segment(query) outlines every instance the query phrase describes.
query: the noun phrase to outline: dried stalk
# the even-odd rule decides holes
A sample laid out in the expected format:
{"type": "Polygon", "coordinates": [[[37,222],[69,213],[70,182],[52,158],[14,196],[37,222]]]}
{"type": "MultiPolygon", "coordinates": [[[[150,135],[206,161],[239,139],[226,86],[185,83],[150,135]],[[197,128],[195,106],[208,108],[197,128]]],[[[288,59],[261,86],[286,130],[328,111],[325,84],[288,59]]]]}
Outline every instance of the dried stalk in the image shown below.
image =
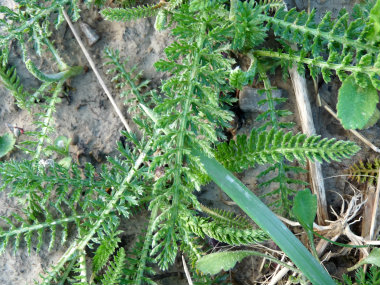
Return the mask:
{"type": "MultiPolygon", "coordinates": [[[[363,214],[362,233],[362,237],[372,240],[374,237],[375,228],[377,219],[377,213],[379,201],[379,196],[380,186],[379,179],[377,179],[377,185],[376,190],[372,184],[368,186],[366,196],[367,202],[364,208],[363,214]]],[[[363,268],[366,273],[368,267],[366,263],[363,268]]],[[[365,258],[367,256],[361,253],[361,258],[365,258]]],[[[380,176],[380,168],[378,174],[380,176]]]]}
{"type": "Polygon", "coordinates": [[[182,261],[186,277],[189,285],[193,285],[192,279],[191,278],[190,273],[186,264],[186,262],[184,257],[182,254],[182,261]]]}
{"type": "MultiPolygon", "coordinates": [[[[376,188],[372,184],[367,186],[367,188],[364,194],[364,197],[366,201],[365,205],[363,208],[362,221],[361,232],[361,236],[368,239],[371,239],[370,234],[372,223],[375,219],[376,218],[372,216],[375,211],[374,207],[375,207],[374,203],[375,199],[376,188]]],[[[361,258],[365,257],[363,256],[365,255],[361,254],[361,258]]]]}
{"type": "MultiPolygon", "coordinates": [[[[311,111],[310,103],[308,97],[308,93],[306,85],[306,79],[299,74],[296,67],[292,67],[289,71],[295,95],[301,123],[302,128],[303,132],[309,136],[316,134],[311,111]]],[[[313,193],[317,195],[318,205],[317,216],[318,224],[324,225],[326,220],[328,220],[327,202],[321,166],[321,164],[317,162],[309,162],[309,166],[313,193]]]]}
{"type": "Polygon", "coordinates": [[[111,93],[107,87],[100,74],[98,70],[89,53],[85,47],[80,37],[72,23],[69,17],[64,9],[62,9],[64,17],[68,24],[73,34],[86,58],[95,74],[96,77],[111,103],[115,111],[124,125],[126,129],[130,134],[132,130],[130,127],[116,103],[111,93]]]}
{"type": "MultiPolygon", "coordinates": [[[[268,284],[269,285],[274,285],[281,281],[284,276],[291,270],[288,268],[283,267],[278,273],[274,274],[272,278],[268,284]]],[[[291,266],[293,266],[295,265],[291,262],[286,263],[291,266]]],[[[278,267],[280,266],[279,264],[278,267]]],[[[277,271],[277,268],[276,269],[277,271]]]]}
{"type": "Polygon", "coordinates": [[[368,239],[372,239],[374,238],[375,230],[377,219],[378,208],[379,206],[379,202],[380,196],[379,198],[380,192],[380,181],[379,177],[380,173],[380,168],[379,170],[377,182],[377,185],[374,199],[373,204],[373,210],[371,220],[371,224],[368,239]]]}

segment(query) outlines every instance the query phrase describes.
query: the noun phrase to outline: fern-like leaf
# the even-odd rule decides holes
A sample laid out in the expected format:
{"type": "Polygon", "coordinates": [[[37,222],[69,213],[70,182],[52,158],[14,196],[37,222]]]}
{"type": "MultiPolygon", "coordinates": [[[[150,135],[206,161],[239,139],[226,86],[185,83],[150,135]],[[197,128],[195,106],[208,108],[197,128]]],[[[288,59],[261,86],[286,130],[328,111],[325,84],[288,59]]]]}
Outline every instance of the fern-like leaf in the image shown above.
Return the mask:
{"type": "Polygon", "coordinates": [[[73,270],[76,274],[72,283],[74,285],[89,285],[87,281],[87,275],[86,256],[86,252],[83,250],[81,250],[79,254],[79,256],[77,260],[77,263],[73,270]]]}
{"type": "Polygon", "coordinates": [[[194,234],[203,238],[207,236],[219,241],[232,245],[245,245],[249,244],[262,242],[268,240],[268,236],[261,230],[255,230],[251,228],[242,229],[233,227],[231,226],[227,226],[216,221],[211,221],[206,218],[197,217],[193,217],[187,220],[185,224],[187,228],[194,233],[194,234]]]}
{"type": "Polygon", "coordinates": [[[126,263],[127,259],[126,254],[124,248],[120,248],[114,258],[114,261],[110,263],[105,274],[103,276],[101,280],[101,284],[104,285],[118,285],[123,279],[124,274],[124,270],[126,263]]]}
{"type": "Polygon", "coordinates": [[[253,129],[249,138],[244,135],[238,136],[236,140],[229,143],[223,143],[219,144],[215,155],[217,159],[229,169],[238,172],[248,167],[252,167],[257,164],[274,163],[279,161],[284,157],[289,161],[297,160],[301,163],[305,163],[307,159],[321,162],[325,161],[330,162],[331,160],[338,161],[344,158],[347,158],[358,152],[360,148],[355,144],[349,141],[338,141],[335,139],[323,139],[319,136],[314,135],[309,137],[303,134],[298,134],[294,135],[290,132],[286,133],[282,131],[276,131],[272,129],[268,132],[263,131],[259,132],[255,129],[253,129]]]}
{"type": "Polygon", "coordinates": [[[122,232],[120,231],[116,231],[118,232],[114,232],[110,235],[107,235],[101,242],[95,253],[95,255],[93,259],[93,271],[95,274],[99,272],[105,265],[108,261],[110,257],[114,252],[117,247],[119,242],[120,242],[120,238],[117,236],[122,232]]]}
{"type": "Polygon", "coordinates": [[[190,5],[182,5],[178,12],[173,13],[173,20],[178,23],[174,31],[178,36],[178,40],[165,50],[168,59],[159,61],[154,65],[161,71],[168,71],[175,74],[163,83],[162,90],[167,99],[155,107],[154,111],[157,115],[156,128],[169,130],[155,142],[155,146],[165,145],[165,154],[155,157],[151,165],[152,170],[158,167],[164,168],[164,175],[158,178],[154,186],[154,199],[151,203],[150,208],[160,204],[161,214],[156,218],[157,231],[153,237],[152,255],[156,257],[160,267],[166,269],[174,261],[177,254],[179,238],[188,235],[182,217],[192,216],[191,208],[199,208],[199,203],[193,193],[193,189],[200,189],[200,181],[196,178],[199,171],[199,159],[190,153],[193,148],[197,148],[212,156],[211,146],[222,133],[217,129],[221,126],[227,126],[226,122],[231,119],[231,114],[221,106],[223,102],[230,103],[230,99],[222,94],[227,94],[230,89],[228,85],[222,83],[228,75],[231,61],[222,56],[228,48],[224,43],[228,37],[230,29],[227,25],[219,25],[226,13],[218,3],[201,0],[190,2],[190,5]],[[209,18],[211,14],[218,15],[218,21],[214,18],[209,18]],[[181,40],[191,34],[189,40],[181,40]],[[216,8],[219,12],[214,14],[216,8]]]}
{"type": "Polygon", "coordinates": [[[201,204],[201,207],[202,211],[212,218],[213,220],[221,225],[243,229],[251,228],[252,226],[249,220],[242,216],[236,214],[232,212],[220,209],[214,208],[216,209],[211,209],[201,204]]]}
{"type": "MultiPolygon", "coordinates": [[[[270,196],[279,197],[275,201],[271,203],[271,206],[276,206],[280,211],[286,215],[290,212],[292,201],[289,197],[296,193],[294,187],[308,185],[305,182],[300,180],[289,178],[289,172],[299,173],[306,172],[303,168],[288,165],[284,158],[270,166],[259,174],[258,178],[265,178],[266,175],[271,174],[275,176],[260,183],[258,187],[265,187],[271,185],[275,188],[270,192],[262,196],[270,196]]],[[[273,88],[267,75],[264,71],[259,71],[259,78],[264,82],[264,89],[260,92],[266,97],[258,102],[261,104],[268,104],[268,110],[259,115],[256,120],[263,123],[258,130],[266,130],[270,125],[275,130],[285,129],[293,126],[293,124],[289,122],[281,122],[280,119],[291,114],[291,112],[287,110],[283,110],[276,108],[276,103],[278,105],[286,100],[285,98],[274,98],[272,92],[273,88]]],[[[259,69],[262,70],[261,66],[259,63],[259,69]]]]}
{"type": "Polygon", "coordinates": [[[272,57],[278,58],[296,63],[300,72],[303,73],[305,64],[309,66],[311,73],[313,77],[321,73],[325,81],[329,83],[332,73],[330,71],[334,69],[342,82],[347,77],[347,73],[354,73],[357,84],[364,88],[369,80],[374,87],[379,88],[380,76],[380,68],[373,64],[379,59],[379,47],[368,41],[367,36],[371,26],[364,17],[354,18],[350,21],[350,16],[343,10],[338,19],[332,20],[330,11],[324,16],[320,23],[315,22],[315,11],[309,14],[304,11],[298,12],[294,9],[287,11],[283,8],[278,10],[274,16],[268,15],[261,16],[268,22],[268,27],[272,28],[287,52],[276,53],[268,51],[256,51],[255,55],[266,56],[265,53],[270,53],[272,57]],[[301,43],[296,48],[292,47],[287,43],[301,43]]]}
{"type": "Polygon", "coordinates": [[[86,217],[82,215],[77,215],[69,217],[65,217],[58,219],[54,219],[51,213],[45,210],[44,215],[45,220],[40,220],[32,215],[28,215],[28,220],[19,215],[14,213],[12,217],[0,217],[3,220],[9,225],[8,229],[0,229],[0,255],[4,252],[11,239],[15,240],[13,248],[15,253],[18,249],[21,241],[24,240],[27,246],[28,252],[30,253],[32,245],[32,239],[34,235],[37,235],[37,239],[36,252],[40,250],[42,243],[43,232],[50,231],[50,237],[49,250],[53,247],[56,237],[57,226],[63,227],[62,244],[66,239],[68,230],[67,225],[68,223],[83,219],[86,217]]]}
{"type": "Polygon", "coordinates": [[[380,268],[376,266],[371,266],[368,272],[365,272],[362,267],[357,270],[356,269],[354,280],[352,280],[352,278],[345,274],[343,276],[343,283],[339,283],[337,284],[346,285],[351,285],[355,284],[366,285],[376,285],[380,284],[380,268]]]}
{"type": "Polygon", "coordinates": [[[154,262],[153,258],[149,256],[148,250],[150,246],[152,238],[148,236],[148,240],[146,241],[144,236],[141,235],[130,251],[127,256],[128,265],[124,268],[125,277],[122,284],[148,284],[153,285],[157,284],[149,276],[156,274],[153,268],[148,265],[154,262]]]}
{"type": "Polygon", "coordinates": [[[101,11],[102,16],[107,20],[114,21],[124,22],[126,21],[137,20],[135,19],[150,17],[156,15],[159,11],[160,5],[149,5],[145,6],[141,6],[134,8],[106,8],[101,11]]]}
{"type": "Polygon", "coordinates": [[[142,80],[142,72],[137,70],[137,66],[133,66],[130,70],[127,71],[126,67],[128,60],[122,61],[118,50],[113,50],[109,48],[104,49],[105,54],[105,58],[108,60],[103,64],[108,67],[107,74],[113,75],[111,81],[114,82],[116,87],[122,89],[126,87],[130,88],[129,90],[125,90],[119,95],[123,98],[125,98],[124,104],[128,106],[130,112],[136,112],[134,118],[135,122],[137,120],[149,122],[144,115],[144,113],[140,111],[140,104],[143,104],[147,106],[155,105],[156,94],[152,91],[148,92],[143,91],[149,86],[147,85],[151,82],[148,80],[142,80]]]}
{"type": "Polygon", "coordinates": [[[353,48],[355,52],[363,50],[369,53],[376,53],[379,51],[372,45],[365,42],[364,34],[366,31],[366,19],[355,19],[351,23],[349,20],[349,14],[344,11],[341,11],[339,18],[333,21],[331,16],[331,12],[327,13],[318,24],[315,19],[315,9],[309,15],[305,11],[297,12],[295,8],[287,11],[283,8],[277,11],[274,17],[269,20],[271,26],[277,35],[281,35],[284,39],[290,40],[299,39],[297,42],[302,43],[307,51],[316,55],[320,53],[325,39],[329,44],[329,52],[339,49],[343,49],[345,46],[353,48]]]}
{"type": "Polygon", "coordinates": [[[254,8],[254,1],[236,1],[234,12],[232,16],[235,22],[234,25],[234,38],[232,44],[232,48],[238,50],[242,49],[247,48],[251,49],[261,44],[264,40],[266,36],[266,30],[263,26],[262,18],[258,16],[261,12],[262,9],[254,8]]]}
{"type": "Polygon", "coordinates": [[[349,171],[350,179],[355,180],[359,183],[365,183],[374,184],[374,181],[377,180],[377,176],[380,168],[380,159],[376,158],[372,161],[369,161],[365,163],[366,162],[360,161],[352,165],[349,169],[349,171]]]}
{"type": "Polygon", "coordinates": [[[8,68],[7,62],[4,57],[4,55],[0,56],[0,78],[5,87],[13,93],[11,94],[15,97],[18,107],[23,108],[27,107],[27,102],[26,100],[29,96],[28,92],[24,91],[24,87],[23,86],[20,82],[20,80],[17,74],[15,67],[8,68]]]}

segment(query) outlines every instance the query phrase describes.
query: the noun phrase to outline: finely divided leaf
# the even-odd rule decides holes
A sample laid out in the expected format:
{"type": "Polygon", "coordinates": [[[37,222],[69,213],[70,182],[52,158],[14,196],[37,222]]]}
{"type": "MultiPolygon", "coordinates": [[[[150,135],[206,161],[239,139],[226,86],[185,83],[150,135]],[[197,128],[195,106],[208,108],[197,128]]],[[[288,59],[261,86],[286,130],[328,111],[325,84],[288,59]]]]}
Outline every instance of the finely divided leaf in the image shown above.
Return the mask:
{"type": "Polygon", "coordinates": [[[373,24],[373,30],[369,33],[368,38],[368,39],[373,41],[375,42],[379,42],[380,40],[380,0],[377,0],[377,1],[373,8],[371,9],[370,14],[370,18],[369,23],[372,24],[373,24]]]}
{"type": "Polygon", "coordinates": [[[248,81],[244,72],[239,68],[235,68],[235,69],[231,71],[229,79],[230,86],[232,86],[232,87],[240,90],[242,89],[244,85],[246,85],[248,81]]]}

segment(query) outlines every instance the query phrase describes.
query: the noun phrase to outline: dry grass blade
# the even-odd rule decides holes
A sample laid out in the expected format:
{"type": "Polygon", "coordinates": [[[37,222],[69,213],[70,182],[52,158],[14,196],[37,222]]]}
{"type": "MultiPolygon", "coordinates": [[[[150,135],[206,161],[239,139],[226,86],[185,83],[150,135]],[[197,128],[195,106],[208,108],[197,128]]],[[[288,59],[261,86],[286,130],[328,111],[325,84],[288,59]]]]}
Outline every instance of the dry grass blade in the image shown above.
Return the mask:
{"type": "MultiPolygon", "coordinates": [[[[305,78],[300,75],[297,70],[297,67],[292,67],[289,71],[295,95],[301,123],[302,127],[302,131],[309,136],[311,135],[315,135],[316,133],[312,116],[310,103],[308,97],[308,93],[305,78]]],[[[321,166],[321,164],[317,162],[309,162],[310,172],[313,192],[317,195],[318,202],[317,219],[319,224],[323,225],[328,218],[327,203],[324,184],[321,166]]]]}
{"type": "Polygon", "coordinates": [[[184,256],[182,254],[182,261],[186,277],[189,285],[193,285],[193,284],[190,274],[189,270],[188,270],[184,256]]]}
{"type": "MultiPolygon", "coordinates": [[[[379,180],[378,178],[376,190],[374,197],[373,206],[373,210],[371,219],[371,223],[369,235],[369,239],[373,239],[375,234],[375,230],[377,219],[376,221],[378,211],[380,195],[380,185],[379,180]]],[[[380,177],[380,168],[379,170],[378,177],[380,177]]]]}
{"type": "Polygon", "coordinates": [[[102,78],[98,70],[89,53],[85,47],[80,37],[72,23],[69,17],[64,9],[62,9],[64,17],[68,24],[74,36],[82,50],[85,56],[96,76],[96,77],[107,96],[120,119],[128,132],[131,133],[132,130],[124,117],[121,111],[118,107],[110,92],[102,78]]]}

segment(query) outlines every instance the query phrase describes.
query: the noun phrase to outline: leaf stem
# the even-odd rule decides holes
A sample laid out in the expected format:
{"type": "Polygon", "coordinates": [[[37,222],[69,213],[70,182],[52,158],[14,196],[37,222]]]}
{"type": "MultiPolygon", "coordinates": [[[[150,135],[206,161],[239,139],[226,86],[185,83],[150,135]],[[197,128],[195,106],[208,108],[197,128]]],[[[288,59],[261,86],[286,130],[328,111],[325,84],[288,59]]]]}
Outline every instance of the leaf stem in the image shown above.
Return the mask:
{"type": "Polygon", "coordinates": [[[0,41],[5,42],[9,42],[20,34],[24,33],[32,26],[42,18],[49,15],[55,10],[60,7],[70,2],[69,0],[64,0],[62,1],[54,1],[54,2],[50,7],[44,8],[46,9],[42,12],[32,17],[23,24],[20,26],[12,30],[8,30],[8,35],[4,36],[0,36],[0,41]]]}
{"type": "Polygon", "coordinates": [[[53,55],[58,64],[58,67],[60,71],[64,71],[69,69],[70,68],[63,60],[60,56],[58,52],[55,48],[51,42],[48,38],[46,38],[44,39],[46,44],[53,55]]]}
{"type": "Polygon", "coordinates": [[[28,59],[25,63],[28,70],[31,74],[41,81],[46,82],[53,82],[64,81],[69,78],[80,74],[83,70],[84,69],[80,66],[69,67],[69,69],[53,74],[46,74],[40,71],[30,59],[28,59]]]}
{"type": "Polygon", "coordinates": [[[87,217],[87,215],[76,215],[78,216],[69,217],[55,220],[52,222],[47,222],[28,226],[19,228],[14,230],[11,230],[6,232],[0,233],[0,237],[7,237],[15,235],[20,235],[24,233],[35,231],[37,231],[41,229],[46,228],[53,226],[60,225],[60,224],[72,222],[78,219],[82,219],[87,217]]]}
{"type": "Polygon", "coordinates": [[[41,133],[40,137],[38,141],[36,150],[35,154],[33,158],[34,160],[38,160],[41,154],[45,139],[46,139],[50,128],[49,127],[51,123],[52,119],[53,113],[55,110],[55,106],[58,101],[58,96],[62,90],[62,85],[63,87],[64,80],[60,80],[62,81],[59,81],[51,98],[49,103],[47,112],[45,115],[45,119],[43,123],[43,127],[40,133],[41,133]]]}
{"type": "Polygon", "coordinates": [[[266,57],[283,59],[289,61],[293,62],[297,62],[322,68],[326,68],[334,70],[342,70],[353,73],[357,73],[358,72],[368,74],[373,73],[380,74],[380,68],[373,66],[365,66],[361,67],[357,66],[349,66],[342,64],[332,63],[328,63],[325,61],[318,59],[305,58],[295,55],[290,55],[290,54],[273,51],[265,50],[257,50],[253,52],[253,55],[261,57],[266,57]]]}

